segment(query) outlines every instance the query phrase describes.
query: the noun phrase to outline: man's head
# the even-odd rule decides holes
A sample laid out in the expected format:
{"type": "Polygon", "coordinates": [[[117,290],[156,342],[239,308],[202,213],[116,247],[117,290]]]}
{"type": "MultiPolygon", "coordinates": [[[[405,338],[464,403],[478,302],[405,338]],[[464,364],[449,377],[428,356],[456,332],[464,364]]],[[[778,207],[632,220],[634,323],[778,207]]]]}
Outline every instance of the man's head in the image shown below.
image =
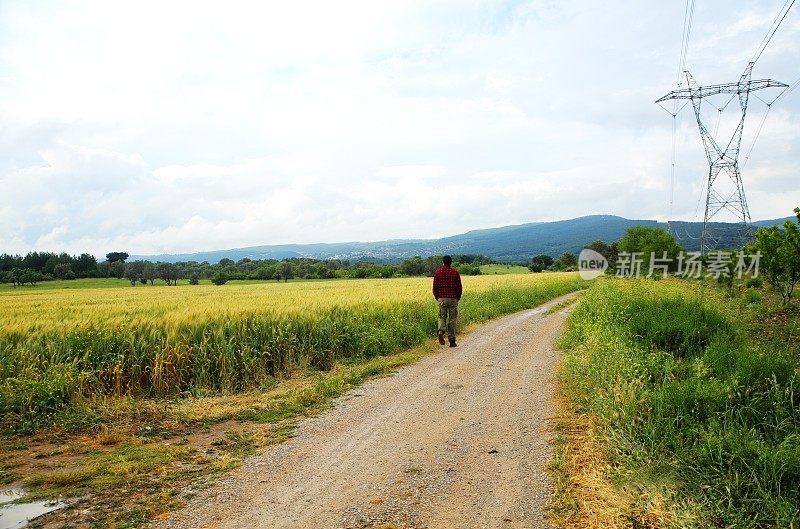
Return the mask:
{"type": "Polygon", "coordinates": [[[452,264],[452,260],[451,256],[447,255],[445,255],[442,261],[444,265],[449,266],[452,264]]]}

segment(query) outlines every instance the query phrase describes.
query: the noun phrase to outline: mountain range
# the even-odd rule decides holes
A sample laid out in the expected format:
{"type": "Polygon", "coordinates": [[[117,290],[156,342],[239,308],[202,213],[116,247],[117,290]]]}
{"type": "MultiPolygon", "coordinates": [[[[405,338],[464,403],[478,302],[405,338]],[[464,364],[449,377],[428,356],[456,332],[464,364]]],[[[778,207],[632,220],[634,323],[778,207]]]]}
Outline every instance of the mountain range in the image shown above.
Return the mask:
{"type": "MultiPolygon", "coordinates": [[[[639,225],[668,228],[667,224],[651,220],[636,220],[610,215],[591,215],[573,219],[549,222],[539,222],[470,231],[465,233],[437,239],[400,239],[371,242],[356,242],[267,245],[192,253],[131,256],[131,260],[139,259],[167,262],[191,261],[215,263],[225,258],[237,261],[243,258],[258,259],[281,259],[295,257],[326,259],[368,260],[378,262],[391,262],[415,256],[454,254],[482,254],[504,262],[528,262],[533,255],[546,254],[556,257],[565,252],[577,253],[586,245],[598,239],[610,243],[620,239],[627,228],[639,225]]],[[[669,228],[680,244],[688,250],[699,250],[702,222],[672,221],[669,228]]],[[[765,226],[782,223],[786,218],[753,222],[753,226],[765,226]]]]}

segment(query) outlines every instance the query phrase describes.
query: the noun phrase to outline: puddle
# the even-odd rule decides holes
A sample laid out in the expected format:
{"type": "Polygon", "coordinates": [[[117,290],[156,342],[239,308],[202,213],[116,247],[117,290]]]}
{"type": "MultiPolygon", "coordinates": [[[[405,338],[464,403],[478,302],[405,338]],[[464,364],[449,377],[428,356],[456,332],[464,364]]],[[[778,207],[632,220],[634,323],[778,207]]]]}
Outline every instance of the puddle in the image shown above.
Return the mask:
{"type": "Polygon", "coordinates": [[[65,506],[64,502],[52,501],[41,501],[26,503],[10,503],[24,496],[24,491],[17,489],[11,489],[9,490],[0,490],[0,529],[17,529],[25,527],[27,522],[41,515],[61,508],[65,506]]]}

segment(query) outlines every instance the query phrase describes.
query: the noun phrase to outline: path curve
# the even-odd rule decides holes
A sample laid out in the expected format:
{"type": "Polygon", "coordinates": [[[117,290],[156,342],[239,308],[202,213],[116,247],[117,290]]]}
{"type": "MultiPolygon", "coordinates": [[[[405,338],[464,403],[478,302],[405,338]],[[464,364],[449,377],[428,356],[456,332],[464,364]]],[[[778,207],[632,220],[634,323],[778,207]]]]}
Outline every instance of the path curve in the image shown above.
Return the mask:
{"type": "Polygon", "coordinates": [[[191,528],[240,529],[268,528],[315,529],[360,528],[551,528],[544,513],[552,488],[544,467],[551,455],[548,419],[552,414],[557,354],[553,346],[563,326],[566,310],[545,314],[548,309],[575,294],[567,295],[538,307],[493,320],[460,338],[459,348],[445,348],[389,376],[366,383],[337,400],[332,410],[301,422],[293,438],[246,460],[242,466],[188,502],[186,506],[158,524],[158,529],[191,528]]]}

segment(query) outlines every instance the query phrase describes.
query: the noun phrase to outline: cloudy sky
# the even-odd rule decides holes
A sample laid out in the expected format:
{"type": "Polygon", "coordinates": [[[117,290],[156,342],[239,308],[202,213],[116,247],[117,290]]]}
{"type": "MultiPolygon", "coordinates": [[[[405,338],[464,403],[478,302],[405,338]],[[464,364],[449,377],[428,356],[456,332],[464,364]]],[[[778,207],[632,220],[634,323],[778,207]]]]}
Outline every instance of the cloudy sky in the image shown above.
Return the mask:
{"type": "MultiPolygon", "coordinates": [[[[442,236],[477,228],[604,214],[665,220],[670,216],[672,116],[653,102],[676,86],[686,1],[651,2],[404,0],[253,2],[63,2],[0,0],[0,252],[38,251],[168,253],[270,244],[442,236]]],[[[701,85],[737,81],[785,1],[697,0],[686,65],[701,85]]],[[[753,219],[784,217],[800,202],[800,88],[775,103],[742,174],[753,219]]],[[[694,117],[688,106],[677,117],[674,219],[702,220],[701,192],[707,168],[694,117]]],[[[800,78],[800,7],[795,6],[757,63],[753,78],[771,77],[789,83],[800,78]]],[[[738,118],[734,101],[720,118],[712,106],[704,119],[723,138],[738,118]]],[[[743,159],[767,107],[752,98],[743,146],[743,159]]],[[[768,102],[781,92],[773,88],[757,93],[768,102]]]]}

